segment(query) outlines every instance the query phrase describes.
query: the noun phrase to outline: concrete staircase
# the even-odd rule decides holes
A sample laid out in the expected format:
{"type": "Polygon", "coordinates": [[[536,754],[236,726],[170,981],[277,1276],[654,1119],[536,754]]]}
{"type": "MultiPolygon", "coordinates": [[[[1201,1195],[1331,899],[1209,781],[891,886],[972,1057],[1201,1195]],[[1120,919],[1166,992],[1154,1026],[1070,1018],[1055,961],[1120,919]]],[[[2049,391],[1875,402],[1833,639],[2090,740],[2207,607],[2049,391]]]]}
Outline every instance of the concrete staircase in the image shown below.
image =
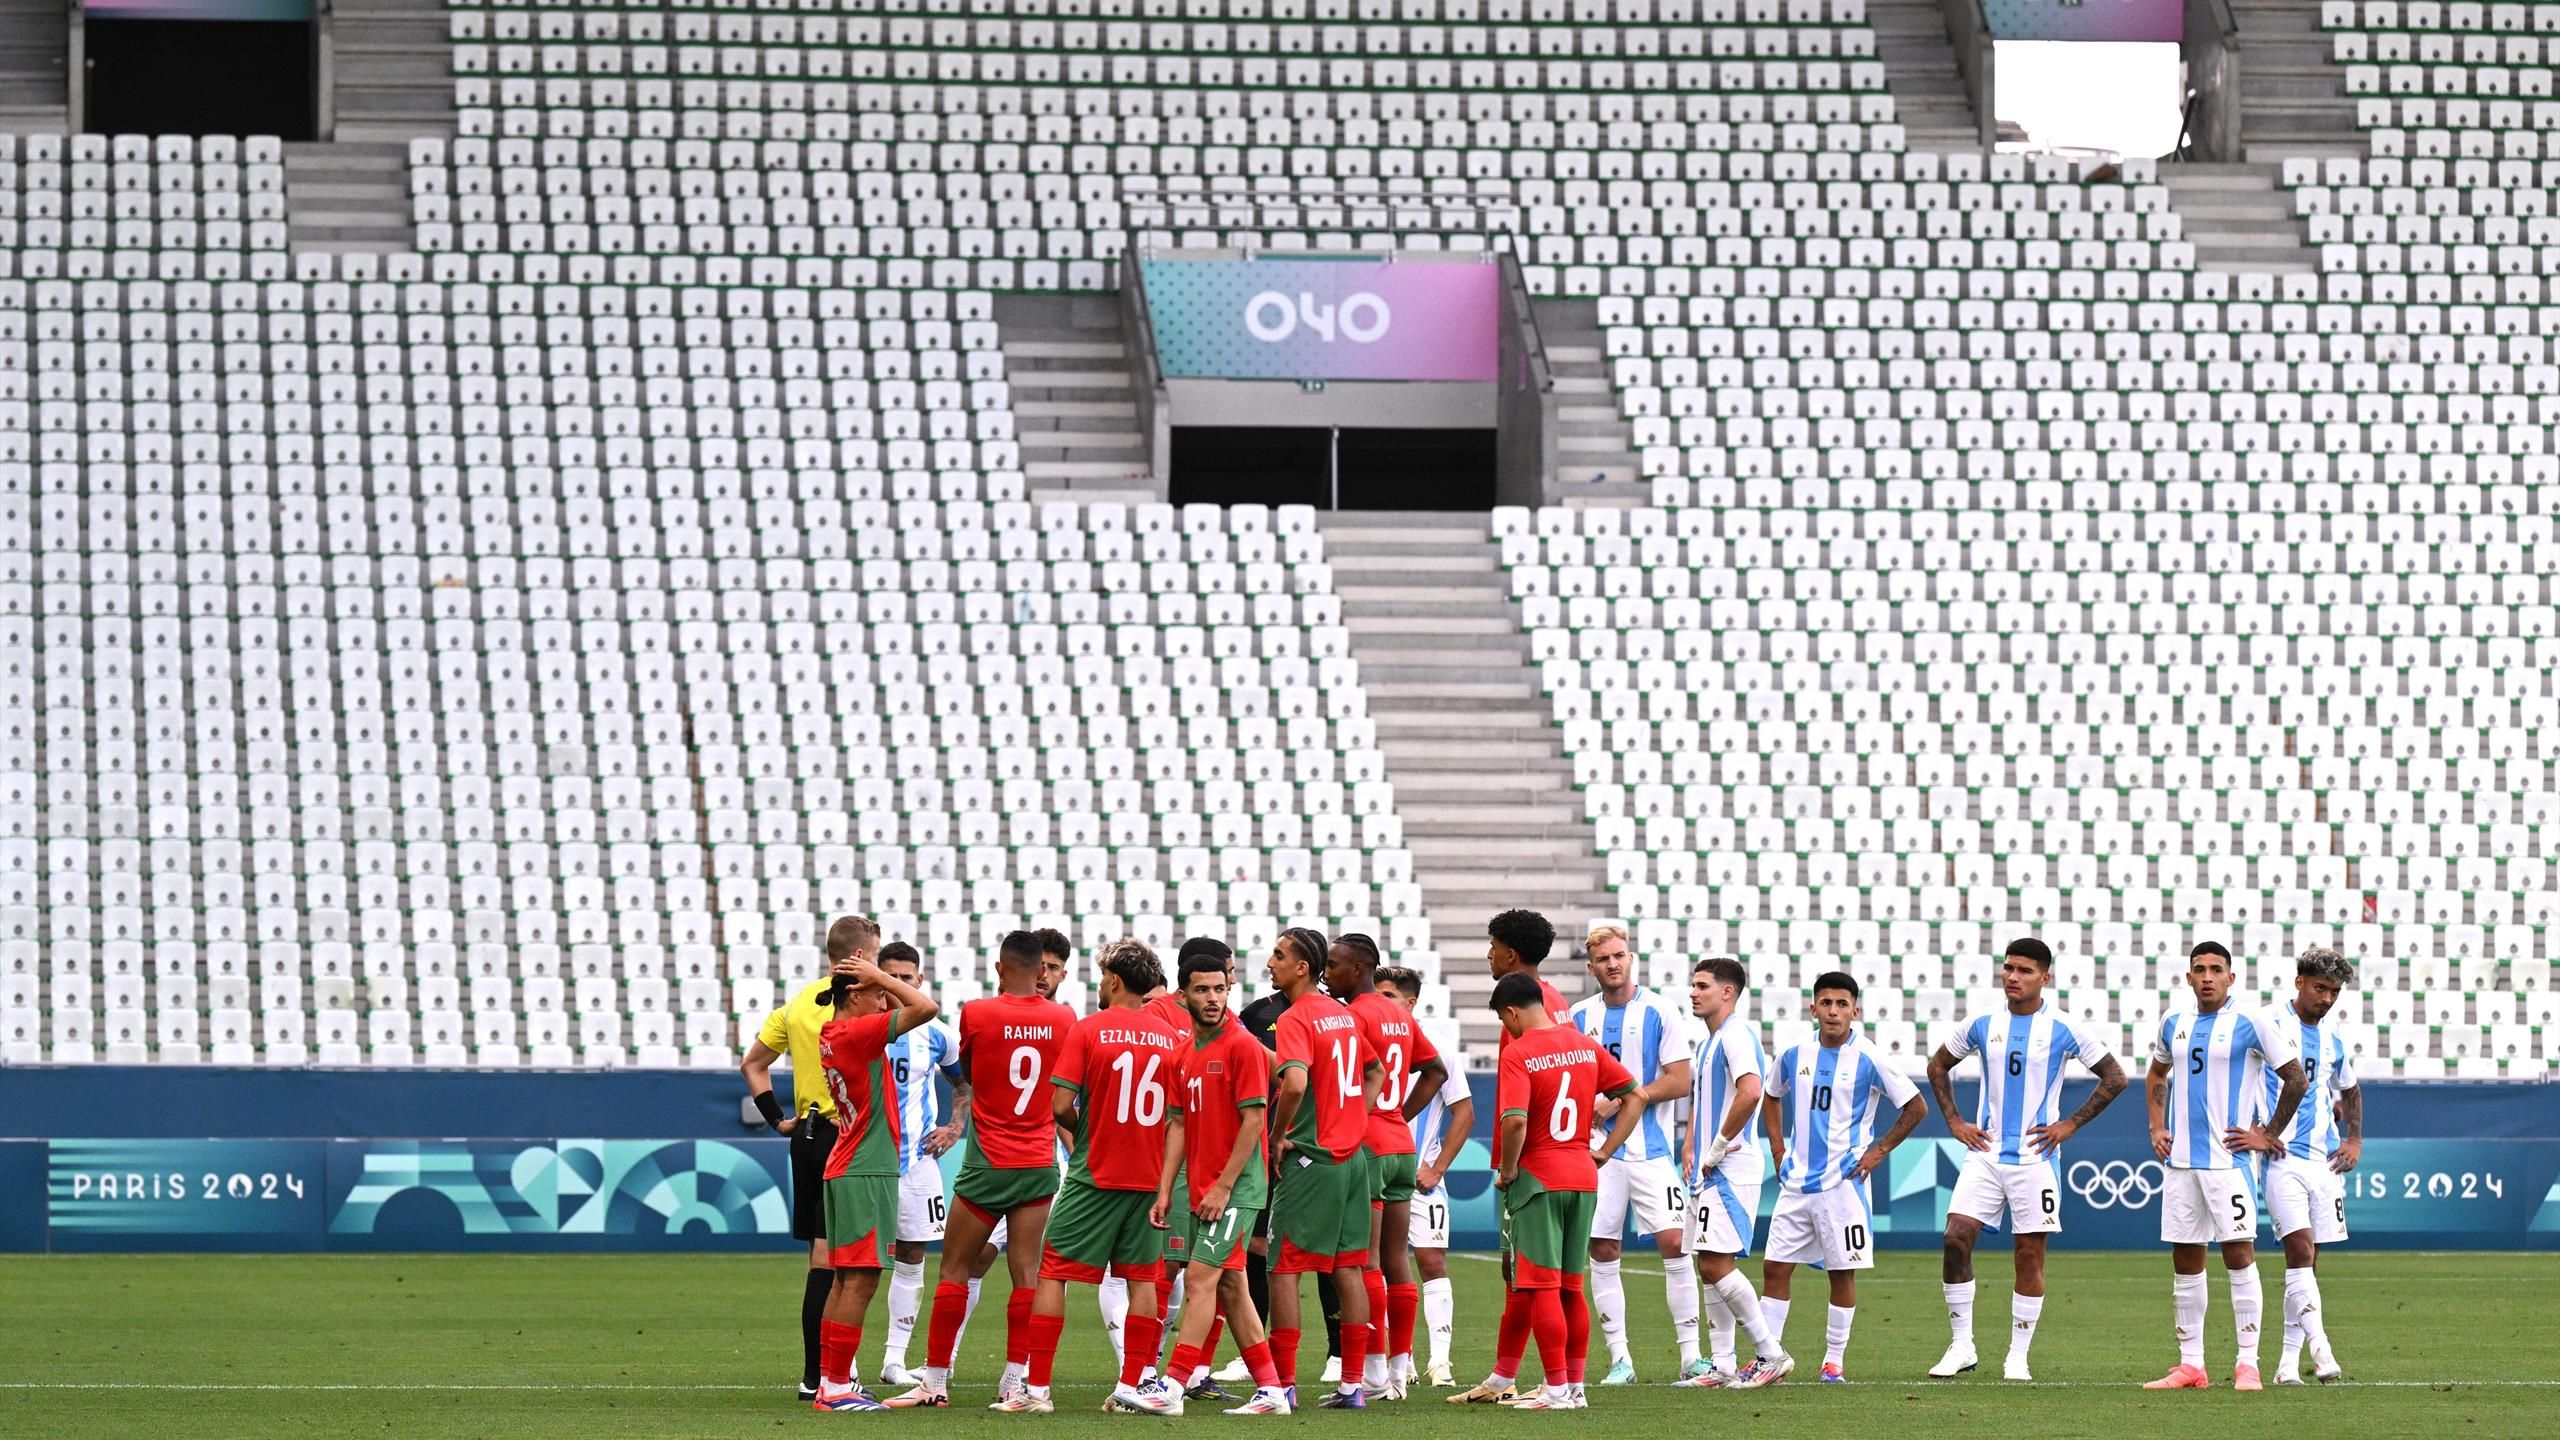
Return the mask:
{"type": "Polygon", "coordinates": [[[2243,164],[2180,163],[2159,167],[2175,209],[2184,222],[2185,237],[2195,245],[2197,269],[2232,272],[2315,273],[2317,266],[2302,223],[2293,213],[2289,196],[2277,188],[2280,167],[2270,162],[2254,161],[2243,164]]]}
{"type": "Polygon", "coordinates": [[[332,27],[335,62],[333,81],[336,139],[366,142],[403,142],[415,136],[452,136],[455,128],[454,83],[446,6],[439,0],[334,0],[332,27]]]}
{"type": "Polygon", "coordinates": [[[2241,57],[2241,136],[2244,160],[2257,163],[2300,157],[2365,156],[2368,146],[2355,122],[2353,101],[2344,93],[2343,76],[2331,60],[2331,41],[2317,26],[2318,8],[2304,0],[2233,0],[2241,57]]]}
{"type": "Polygon", "coordinates": [[[285,144],[285,176],[290,240],[296,250],[387,253],[414,248],[404,142],[395,141],[340,141],[285,144]]]}
{"type": "Polygon", "coordinates": [[[1549,498],[1563,504],[1633,506],[1648,503],[1651,489],[1643,480],[1629,425],[1612,386],[1593,300],[1536,300],[1533,313],[1558,391],[1557,472],[1548,479],[1549,498]]]}
{"type": "Polygon", "coordinates": [[[1377,731],[1440,960],[1467,1046],[1490,1064],[1496,1024],[1482,1005],[1492,986],[1485,962],[1485,923],[1501,910],[1525,906],[1547,915],[1560,934],[1545,977],[1570,996],[1588,987],[1573,960],[1585,921],[1616,909],[1589,825],[1501,571],[1486,514],[1335,511],[1320,516],[1326,551],[1377,731]]]}
{"type": "Polygon", "coordinates": [[[1162,482],[1152,474],[1152,457],[1146,437],[1138,429],[1136,396],[1130,380],[1115,296],[1005,295],[994,300],[1027,489],[1033,498],[1142,501],[1161,498],[1162,482]]]}
{"type": "Polygon", "coordinates": [[[60,133],[70,129],[67,111],[68,98],[67,77],[68,26],[65,0],[0,0],[0,133],[60,133]]]}
{"type": "Polygon", "coordinates": [[[1962,80],[1939,0],[1868,0],[1868,24],[1877,36],[1877,58],[1884,64],[1887,86],[1895,101],[1896,116],[1906,129],[1908,151],[1981,151],[1979,120],[1962,80]]]}

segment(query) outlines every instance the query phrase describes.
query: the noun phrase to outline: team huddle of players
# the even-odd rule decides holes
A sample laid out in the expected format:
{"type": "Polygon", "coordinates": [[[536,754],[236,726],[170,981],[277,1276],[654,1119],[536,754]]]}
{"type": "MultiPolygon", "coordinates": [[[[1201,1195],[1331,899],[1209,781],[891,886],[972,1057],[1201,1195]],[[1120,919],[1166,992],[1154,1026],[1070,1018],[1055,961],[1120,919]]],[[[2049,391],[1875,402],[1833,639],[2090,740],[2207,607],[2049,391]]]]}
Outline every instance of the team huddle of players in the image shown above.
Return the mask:
{"type": "MultiPolygon", "coordinates": [[[[1338,1371],[1320,1409],[1405,1399],[1424,1287],[1434,1287],[1429,1379],[1448,1386],[1447,1200],[1437,1184],[1472,1122],[1465,1086],[1413,1018],[1422,986],[1361,935],[1283,930],[1269,954],[1260,1028],[1231,1009],[1237,960],[1215,939],[1186,942],[1171,971],[1140,941],[1111,941],[1095,955],[1099,1007],[1082,1018],[1053,998],[1069,955],[1057,932],[1013,932],[998,946],[996,994],[966,1004],[952,1027],[920,986],[915,951],[851,916],[829,931],[830,974],[773,1016],[745,1068],[759,1107],[793,1139],[799,1228],[813,1246],[804,1395],[822,1411],[949,1405],[954,1361],[986,1271],[1001,1257],[1012,1281],[994,1411],[1047,1412],[1070,1282],[1101,1287],[1121,1364],[1105,1410],[1172,1415],[1201,1400],[1233,1400],[1209,1370],[1227,1331],[1252,1391],[1227,1414],[1286,1414],[1297,1408],[1302,1275],[1321,1275],[1339,1321],[1338,1371]],[[884,1268],[893,1269],[886,1382],[912,1388],[877,1399],[855,1377],[862,1328],[884,1268]],[[905,1365],[921,1304],[924,1245],[943,1242],[919,1373],[905,1365]],[[765,1068],[788,1049],[803,1103],[787,1118],[771,1095],[765,1068]],[[935,1156],[965,1145],[947,1208],[935,1156]],[[952,1118],[935,1124],[933,1071],[953,1086],[952,1118]]],[[[1633,1382],[1617,1241],[1631,1215],[1661,1246],[1683,1387],[1753,1389],[1796,1370],[1783,1339],[1796,1265],[1821,1266],[1830,1288],[1821,1379],[1842,1382],[1860,1271],[1874,1264],[1870,1178],[1927,1113],[1917,1087],[1860,1034],[1858,983],[1836,971],[1813,982],[1814,1036],[1770,1059],[1740,1008],[1749,978],[1740,961],[1710,957],[1692,967],[1688,1026],[1634,981],[1624,929],[1602,925],[1584,939],[1598,993],[1570,1011],[1536,971],[1555,935],[1542,916],[1515,909],[1488,925],[1500,1039],[1493,1146],[1507,1285],[1491,1373],[1450,1402],[1582,1409],[1594,1310],[1612,1355],[1605,1384],[1633,1382]],[[1768,1167],[1779,1181],[1759,1294],[1742,1272],[1768,1167]],[[1544,1384],[1517,1384],[1533,1338],[1544,1384]],[[1671,1109],[1685,1098],[1692,1117],[1683,1143],[1671,1109]]],[[[2197,1007],[2162,1019],[2146,1086],[2163,1185],[2162,1239],[2173,1246],[2179,1365],[2152,1388],[2203,1388],[2204,1250],[2222,1246],[2239,1344],[2234,1387],[2257,1389],[2256,1178],[2287,1248],[2285,1346],[2277,1380],[2297,1384],[2303,1349],[2324,1382],[2340,1374],[2318,1311],[2316,1246],[2344,1239],[2342,1179],[2360,1147],[2361,1108],[2342,1043],[2318,1025],[2353,973],[2331,950],[2305,952],[2293,1003],[2265,1015],[2231,1008],[2229,953],[2207,942],[2189,960],[2197,1007]]],[[[1967,1161],[1949,1212],[1943,1279],[1952,1340],[1933,1377],[1973,1370],[1971,1249],[1985,1225],[2008,1227],[2019,1255],[2006,1377],[2023,1380],[2043,1302],[2045,1239],[2059,1228],[2059,1147],[2127,1087],[2123,1071],[2096,1035],[2045,999],[2052,955],[2028,938],[2003,956],[2004,1007],[1974,1017],[1931,1055],[1927,1075],[1967,1161]],[[1950,1075],[1976,1053],[1986,1076],[1971,1119],[1958,1116],[1950,1075]],[[2078,1113],[2057,1115],[2064,1070],[2076,1062],[2099,1079],[2078,1113]]]]}

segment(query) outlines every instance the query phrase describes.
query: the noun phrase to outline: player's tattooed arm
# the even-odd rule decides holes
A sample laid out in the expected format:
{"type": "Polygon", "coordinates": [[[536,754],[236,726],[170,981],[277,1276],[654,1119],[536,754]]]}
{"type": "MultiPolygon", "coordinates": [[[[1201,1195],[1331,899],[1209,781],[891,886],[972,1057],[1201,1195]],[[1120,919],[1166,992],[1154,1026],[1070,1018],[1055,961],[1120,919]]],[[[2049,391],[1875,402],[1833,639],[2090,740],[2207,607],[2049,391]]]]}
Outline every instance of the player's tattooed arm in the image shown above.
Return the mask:
{"type": "Polygon", "coordinates": [[[1893,1124],[1862,1156],[1852,1173],[1859,1178],[1865,1178],[1881,1167],[1886,1157],[1917,1128],[1927,1114],[1927,1104],[1916,1094],[1901,1107],[1893,1124]]]}
{"type": "Polygon", "coordinates": [[[2229,1150],[2276,1154],[2283,1148],[2277,1137],[2288,1130],[2308,1086],[2307,1076],[2298,1058],[2286,1062],[2276,1070],[2282,1085],[2273,1111],[2263,1125],[2229,1128],[2225,1135],[2225,1145],[2229,1150]]]}
{"type": "Polygon", "coordinates": [[[2166,1120],[2167,1095],[2171,1071],[2166,1062],[2154,1059],[2146,1072],[2146,1098],[2153,1149],[2156,1157],[2166,1161],[2172,1148],[2172,1135],[2166,1120]]]}
{"type": "Polygon", "coordinates": [[[2111,1055],[2102,1059],[2093,1069],[2098,1083],[2092,1095],[2073,1115],[2051,1125],[2030,1127],[2029,1135],[2035,1141],[2038,1155],[2050,1155],[2104,1111],[2130,1085],[2118,1061],[2111,1055]]]}
{"type": "Polygon", "coordinates": [[[2354,1170],[2360,1161],[2363,1125],[2362,1086],[2343,1090],[2339,1096],[2336,1108],[2342,1135],[2341,1144],[2330,1160],[2333,1172],[2344,1173],[2354,1170]]]}
{"type": "Polygon", "coordinates": [[[1927,1072],[1931,1090],[1952,1136],[1970,1150],[1983,1151],[1991,1148],[1991,1141],[1986,1132],[1959,1113],[1952,1085],[1952,1071],[1958,1060],[1942,1045],[1933,1050],[1927,1072]]]}

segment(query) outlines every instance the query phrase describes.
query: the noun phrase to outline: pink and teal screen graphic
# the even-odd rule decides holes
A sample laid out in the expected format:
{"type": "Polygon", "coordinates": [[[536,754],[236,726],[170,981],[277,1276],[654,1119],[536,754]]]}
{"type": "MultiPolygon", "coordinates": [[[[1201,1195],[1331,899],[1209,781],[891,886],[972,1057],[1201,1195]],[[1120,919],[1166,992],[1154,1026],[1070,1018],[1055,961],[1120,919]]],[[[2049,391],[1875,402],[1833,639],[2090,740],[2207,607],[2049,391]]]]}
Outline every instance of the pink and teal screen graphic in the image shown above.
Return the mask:
{"type": "Polygon", "coordinates": [[[2183,37],[2183,0],[1984,0],[1984,17],[1993,36],[1999,40],[2178,43],[2183,37]]]}
{"type": "Polygon", "coordinates": [[[1434,261],[1397,263],[1361,260],[1147,260],[1140,267],[1163,372],[1173,378],[1327,380],[1493,381],[1497,374],[1500,271],[1491,264],[1434,261]]]}

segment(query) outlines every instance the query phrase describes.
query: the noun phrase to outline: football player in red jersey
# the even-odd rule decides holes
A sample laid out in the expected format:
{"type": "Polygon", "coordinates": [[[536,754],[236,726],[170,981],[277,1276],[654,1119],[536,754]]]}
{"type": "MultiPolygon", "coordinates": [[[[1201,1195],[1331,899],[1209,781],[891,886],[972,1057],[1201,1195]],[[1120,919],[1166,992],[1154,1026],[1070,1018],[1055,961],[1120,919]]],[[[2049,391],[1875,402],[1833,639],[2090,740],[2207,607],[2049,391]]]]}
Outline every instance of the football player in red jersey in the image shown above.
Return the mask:
{"type": "MultiPolygon", "coordinates": [[[[1496,982],[1509,974],[1522,973],[1537,984],[1545,1010],[1551,1020],[1561,1023],[1569,1016],[1569,1006],[1563,994],[1541,976],[1539,968],[1552,949],[1555,938],[1554,926],[1539,912],[1515,908],[1498,914],[1488,922],[1488,965],[1496,982]]],[[[1514,1038],[1507,1029],[1500,1039],[1499,1048],[1507,1050],[1514,1038]]]]}
{"type": "Polygon", "coordinates": [[[1446,1068],[1435,1048],[1419,1029],[1410,1010],[1378,991],[1375,980],[1381,957],[1375,941],[1365,934],[1347,933],[1335,939],[1329,954],[1325,988],[1354,1012],[1365,1040],[1384,1072],[1367,1128],[1366,1142],[1372,1174],[1370,1248],[1376,1260],[1363,1273],[1372,1319],[1363,1388],[1369,1400],[1405,1398],[1394,1359],[1410,1352],[1419,1297],[1409,1253],[1410,1213],[1419,1161],[1407,1111],[1419,1112],[1445,1080],[1446,1068]]]}
{"type": "Polygon", "coordinates": [[[835,1278],[821,1327],[821,1382],[812,1407],[822,1410],[882,1409],[882,1404],[850,1381],[851,1362],[860,1345],[862,1324],[880,1278],[883,1248],[894,1240],[898,1215],[898,1106],[895,1076],[886,1054],[890,1041],[933,1020],[939,1006],[928,996],[882,971],[873,961],[880,944],[878,926],[865,917],[845,917],[830,928],[829,949],[840,956],[833,965],[832,1017],[819,1032],[819,1055],[840,1120],[836,1145],[825,1170],[829,1259],[835,1278]]]}
{"type": "Polygon", "coordinates": [[[1598,1165],[1618,1153],[1639,1124],[1645,1103],[1632,1074],[1592,1038],[1551,1018],[1536,980],[1517,972],[1498,980],[1490,1003],[1513,1042],[1499,1059],[1496,1184],[1511,1225],[1516,1268],[1499,1328],[1496,1367],[1483,1383],[1451,1399],[1451,1404],[1493,1400],[1512,1386],[1531,1331],[1537,1338],[1546,1376],[1545,1388],[1514,1401],[1516,1409],[1586,1409],[1582,1386],[1591,1322],[1581,1283],[1588,1263],[1587,1238],[1597,1201],[1598,1165]],[[1589,1145],[1592,1115],[1601,1094],[1622,1101],[1607,1136],[1595,1152],[1589,1145]]]}
{"type": "MultiPolygon", "coordinates": [[[[1013,1241],[1006,1255],[1014,1286],[1007,1305],[1007,1354],[1027,1367],[1038,1251],[1057,1185],[1055,1124],[1048,1081],[1076,1020],[1071,1011],[1036,994],[1043,957],[1038,937],[1019,929],[1002,938],[998,958],[998,993],[961,1007],[959,1063],[970,1079],[974,1098],[963,1161],[955,1186],[928,1329],[927,1362],[921,1384],[887,1403],[898,1407],[947,1405],[949,1373],[966,1316],[974,1265],[999,1221],[1007,1222],[1013,1241]]],[[[1010,1363],[996,1405],[1003,1408],[1017,1398],[1018,1384],[1010,1363]]]]}
{"type": "Polygon", "coordinates": [[[1271,1268],[1272,1344],[1282,1386],[1294,1393],[1300,1306],[1298,1274],[1330,1274],[1340,1305],[1343,1350],[1340,1388],[1321,1402],[1321,1408],[1366,1408],[1361,1383],[1371,1319],[1366,1288],[1372,1186],[1365,1151],[1368,1122],[1384,1072],[1362,1037],[1359,1021],[1346,1006],[1322,993],[1317,980],[1331,946],[1319,931],[1291,927],[1278,937],[1268,963],[1273,985],[1291,1001],[1276,1027],[1278,1083],[1272,1118],[1278,1179],[1270,1224],[1278,1255],[1271,1268]]]}
{"type": "Polygon", "coordinates": [[[1156,1309],[1165,1235],[1149,1218],[1161,1177],[1169,1110],[1186,1036],[1145,1011],[1141,998],[1163,987],[1162,968],[1151,949],[1126,937],[1105,946],[1097,957],[1102,1007],[1076,1024],[1053,1074],[1053,1109],[1061,1129],[1075,1136],[1075,1149],[1046,1237],[1032,1319],[1032,1356],[1028,1387],[1035,1411],[1050,1409],[1048,1389],[1064,1321],[1067,1281],[1099,1285],[1109,1270],[1128,1281],[1130,1306],[1119,1382],[1105,1403],[1106,1411],[1179,1415],[1183,1400],[1181,1388],[1160,1380],[1140,1386],[1141,1375],[1155,1357],[1163,1320],[1156,1309]]]}

